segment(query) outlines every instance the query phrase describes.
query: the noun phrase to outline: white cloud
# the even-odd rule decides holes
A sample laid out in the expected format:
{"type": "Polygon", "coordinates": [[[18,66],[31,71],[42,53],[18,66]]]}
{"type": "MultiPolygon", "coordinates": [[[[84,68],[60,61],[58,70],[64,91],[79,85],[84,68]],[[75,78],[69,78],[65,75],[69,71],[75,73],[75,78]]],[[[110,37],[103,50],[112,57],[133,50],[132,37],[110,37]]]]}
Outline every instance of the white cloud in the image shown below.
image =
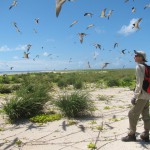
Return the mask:
{"type": "Polygon", "coordinates": [[[127,36],[137,31],[136,29],[133,29],[133,24],[139,19],[132,18],[134,19],[130,20],[130,22],[128,26],[127,25],[123,25],[119,31],[118,32],[119,34],[123,34],[123,35],[127,36]]]}
{"type": "Polygon", "coordinates": [[[101,29],[97,27],[94,29],[97,34],[105,33],[105,30],[101,30],[101,29]]]}
{"type": "Polygon", "coordinates": [[[0,47],[0,52],[5,52],[12,51],[25,50],[26,50],[27,45],[19,45],[14,48],[10,48],[9,46],[5,45],[4,45],[0,47]]]}
{"type": "Polygon", "coordinates": [[[6,45],[0,47],[0,51],[10,51],[10,48],[6,45]]]}
{"type": "Polygon", "coordinates": [[[45,53],[44,51],[43,56],[48,56],[49,55],[46,51],[45,53]]]}

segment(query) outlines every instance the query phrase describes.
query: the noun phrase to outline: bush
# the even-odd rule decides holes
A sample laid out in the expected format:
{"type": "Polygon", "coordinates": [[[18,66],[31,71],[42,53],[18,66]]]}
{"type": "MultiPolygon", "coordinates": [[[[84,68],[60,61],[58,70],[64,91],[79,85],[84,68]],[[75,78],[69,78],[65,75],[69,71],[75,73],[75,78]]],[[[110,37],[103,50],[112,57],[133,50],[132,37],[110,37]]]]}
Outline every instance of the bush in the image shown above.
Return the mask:
{"type": "Polygon", "coordinates": [[[2,84],[9,84],[10,82],[10,80],[8,76],[2,76],[1,81],[2,84]]]}
{"type": "Polygon", "coordinates": [[[55,105],[62,111],[65,116],[70,117],[79,117],[86,114],[91,112],[92,108],[94,107],[93,103],[90,99],[88,94],[79,92],[75,92],[71,94],[69,94],[71,95],[67,94],[60,96],[60,99],[55,102],[55,105]]]}
{"type": "Polygon", "coordinates": [[[3,94],[8,94],[12,92],[12,91],[9,85],[5,85],[3,84],[1,85],[0,86],[0,93],[3,94]]]}
{"type": "Polygon", "coordinates": [[[109,79],[107,82],[107,86],[109,87],[120,86],[119,80],[117,79],[109,79]]]}
{"type": "Polygon", "coordinates": [[[81,80],[77,80],[74,84],[75,85],[73,85],[75,89],[82,89],[83,87],[83,82],[81,80]]]}
{"type": "Polygon", "coordinates": [[[4,110],[8,116],[11,122],[12,121],[16,121],[17,119],[28,118],[38,114],[39,113],[43,110],[43,107],[45,103],[49,100],[49,97],[47,93],[48,91],[47,85],[41,80],[34,80],[29,79],[29,80],[21,85],[20,89],[16,92],[16,96],[11,99],[4,104],[4,110]],[[38,82],[39,81],[41,82],[38,82]]]}
{"type": "Polygon", "coordinates": [[[67,87],[67,82],[65,80],[61,79],[60,79],[57,84],[58,86],[58,87],[62,88],[67,87]]]}

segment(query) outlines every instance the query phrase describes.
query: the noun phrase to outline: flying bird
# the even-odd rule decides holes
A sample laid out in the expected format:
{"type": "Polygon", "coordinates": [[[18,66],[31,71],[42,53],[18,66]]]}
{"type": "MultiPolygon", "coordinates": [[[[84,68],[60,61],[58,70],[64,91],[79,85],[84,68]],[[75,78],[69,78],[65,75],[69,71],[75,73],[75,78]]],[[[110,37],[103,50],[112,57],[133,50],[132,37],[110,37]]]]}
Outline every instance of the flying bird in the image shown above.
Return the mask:
{"type": "Polygon", "coordinates": [[[66,1],[67,0],[56,0],[56,16],[58,17],[61,10],[62,6],[66,1]]]}
{"type": "Polygon", "coordinates": [[[75,21],[74,20],[70,26],[71,27],[72,27],[79,22],[76,20],[75,21]]]}
{"type": "Polygon", "coordinates": [[[88,68],[91,68],[90,62],[89,61],[87,62],[88,68]]]}
{"type": "Polygon", "coordinates": [[[123,55],[124,54],[125,54],[126,49],[125,49],[121,51],[123,55]]]}
{"type": "Polygon", "coordinates": [[[140,29],[139,24],[142,20],[142,18],[140,18],[134,23],[132,28],[135,29],[140,29]]]}
{"type": "Polygon", "coordinates": [[[10,67],[10,71],[11,70],[15,67],[10,67]]]}
{"type": "Polygon", "coordinates": [[[102,67],[102,69],[106,68],[110,63],[104,63],[102,67]]]}
{"type": "Polygon", "coordinates": [[[146,4],[144,8],[145,9],[150,8],[150,4],[146,4]]]}
{"type": "Polygon", "coordinates": [[[95,26],[93,25],[95,24],[91,24],[89,25],[88,25],[86,29],[88,29],[95,26]]]}
{"type": "Polygon", "coordinates": [[[96,59],[99,54],[98,52],[94,52],[94,56],[93,57],[95,61],[96,59]]]}
{"type": "Polygon", "coordinates": [[[94,15],[91,13],[85,13],[84,16],[88,16],[92,17],[94,15]]]}
{"type": "Polygon", "coordinates": [[[101,49],[101,45],[97,43],[93,45],[96,47],[94,48],[99,49],[97,48],[101,49]]]}
{"type": "Polygon", "coordinates": [[[31,53],[28,53],[24,52],[24,57],[22,58],[26,58],[29,59],[29,54],[31,53]]]}
{"type": "Polygon", "coordinates": [[[34,20],[36,24],[39,24],[39,18],[37,18],[34,20]]]}
{"type": "Polygon", "coordinates": [[[17,5],[17,1],[15,0],[14,0],[12,4],[10,5],[9,10],[16,6],[17,5]]]}
{"type": "Polygon", "coordinates": [[[110,17],[111,16],[114,10],[110,10],[108,14],[107,15],[108,21],[110,17]]]}
{"type": "Polygon", "coordinates": [[[118,43],[115,43],[114,46],[114,48],[118,47],[118,43]]]}
{"type": "Polygon", "coordinates": [[[135,13],[136,12],[136,8],[134,7],[132,7],[132,13],[135,13]]]}
{"type": "Polygon", "coordinates": [[[105,7],[104,11],[103,9],[100,16],[102,18],[106,18],[106,13],[105,15],[106,9],[105,7]]]}
{"type": "Polygon", "coordinates": [[[126,3],[130,1],[128,0],[123,1],[126,3]]]}
{"type": "Polygon", "coordinates": [[[14,27],[15,27],[17,32],[21,33],[21,32],[18,27],[16,22],[13,22],[14,27]]]}
{"type": "Polygon", "coordinates": [[[29,51],[32,46],[33,45],[29,44],[27,46],[27,53],[29,51]]]}
{"type": "Polygon", "coordinates": [[[81,45],[83,42],[83,37],[88,35],[84,33],[78,33],[81,45]]]}

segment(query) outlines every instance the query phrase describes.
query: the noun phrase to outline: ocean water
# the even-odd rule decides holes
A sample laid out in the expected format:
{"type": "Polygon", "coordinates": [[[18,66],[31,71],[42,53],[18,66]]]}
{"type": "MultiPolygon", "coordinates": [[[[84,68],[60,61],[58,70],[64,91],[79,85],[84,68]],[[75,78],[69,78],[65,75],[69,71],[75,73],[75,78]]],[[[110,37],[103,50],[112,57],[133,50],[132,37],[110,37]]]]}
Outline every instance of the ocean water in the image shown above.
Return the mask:
{"type": "Polygon", "coordinates": [[[45,70],[35,70],[31,71],[0,71],[0,75],[9,74],[21,74],[34,73],[48,72],[52,72],[51,71],[45,70]]]}

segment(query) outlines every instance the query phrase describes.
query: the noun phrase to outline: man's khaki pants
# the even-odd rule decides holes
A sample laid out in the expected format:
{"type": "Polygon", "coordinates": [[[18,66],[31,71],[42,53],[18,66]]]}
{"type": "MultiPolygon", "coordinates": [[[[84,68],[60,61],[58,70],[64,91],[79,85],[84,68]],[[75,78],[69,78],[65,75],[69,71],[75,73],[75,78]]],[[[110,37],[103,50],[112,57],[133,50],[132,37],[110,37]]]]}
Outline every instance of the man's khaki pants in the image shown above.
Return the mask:
{"type": "Polygon", "coordinates": [[[147,133],[149,133],[150,127],[150,121],[149,106],[149,102],[148,100],[138,99],[136,105],[135,104],[131,110],[130,110],[128,114],[129,120],[130,129],[129,134],[132,135],[130,134],[135,134],[136,130],[136,128],[139,118],[140,114],[142,115],[142,119],[144,122],[144,128],[147,133]]]}

